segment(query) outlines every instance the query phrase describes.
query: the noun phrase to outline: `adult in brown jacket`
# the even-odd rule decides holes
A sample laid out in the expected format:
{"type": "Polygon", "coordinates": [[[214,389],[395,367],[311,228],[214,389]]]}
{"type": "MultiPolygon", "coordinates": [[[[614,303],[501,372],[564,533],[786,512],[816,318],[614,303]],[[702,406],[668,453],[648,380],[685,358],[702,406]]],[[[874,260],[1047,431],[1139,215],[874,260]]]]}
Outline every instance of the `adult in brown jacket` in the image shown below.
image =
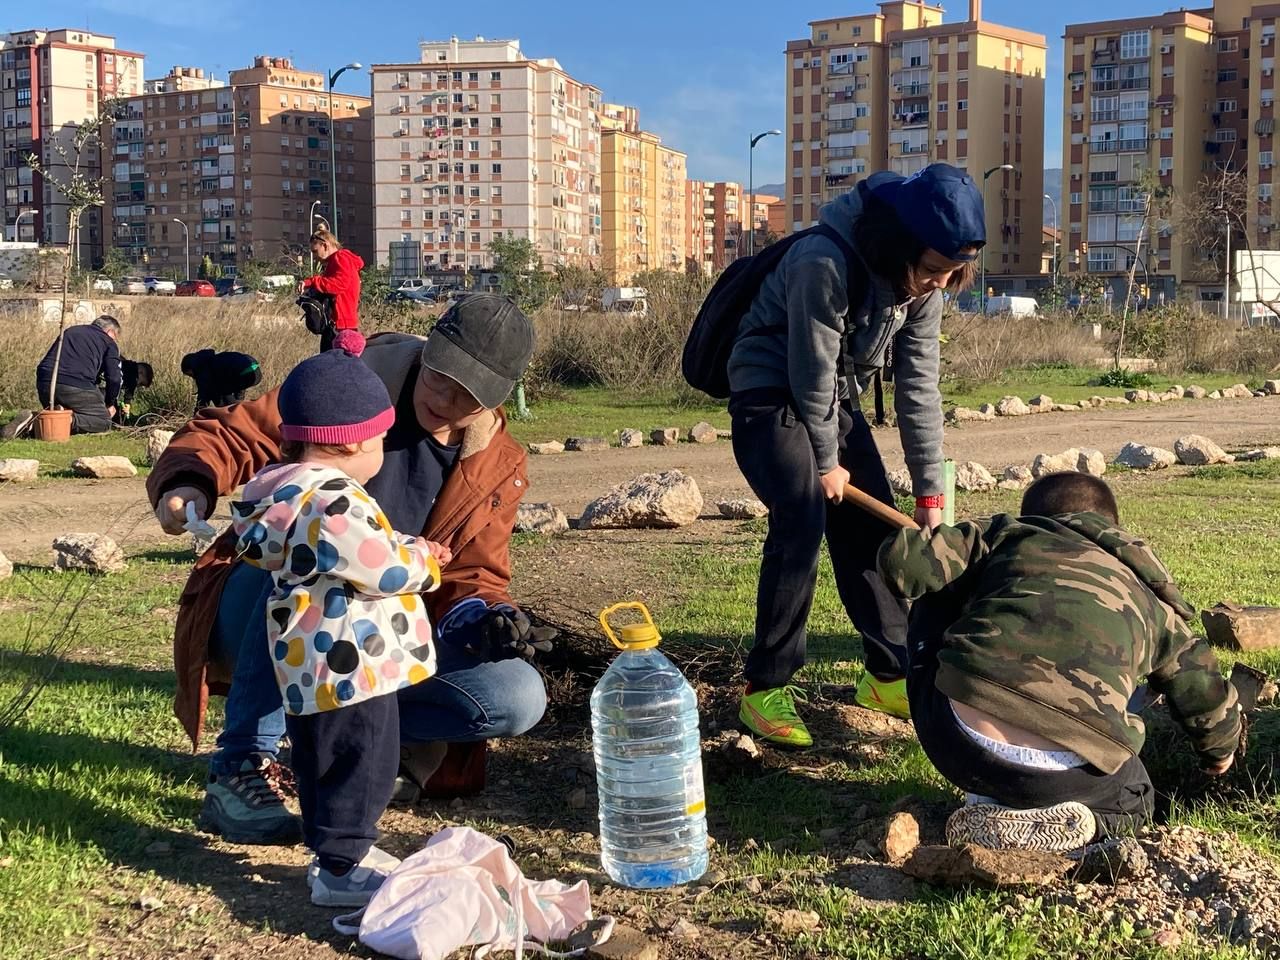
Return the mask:
{"type": "MultiPolygon", "coordinates": [[[[482,743],[487,738],[522,734],[540,720],[546,705],[544,684],[527,656],[549,646],[549,638],[529,623],[510,598],[509,545],[518,505],[527,487],[526,454],[508,433],[501,405],[528,364],[533,348],[533,326],[510,300],[488,295],[469,298],[442,317],[428,339],[392,333],[370,338],[361,358],[382,378],[396,406],[396,423],[386,436],[384,466],[367,486],[397,531],[417,531],[453,551],[438,591],[423,596],[436,632],[438,672],[431,680],[400,692],[403,773],[422,786],[442,761],[446,743],[482,743]]],[[[201,825],[236,843],[291,843],[300,839],[300,825],[282,804],[278,786],[277,744],[284,731],[282,703],[267,647],[265,611],[271,576],[235,558],[234,539],[226,534],[198,560],[182,594],[175,631],[176,713],[195,745],[199,738],[210,691],[227,693],[226,717],[211,764],[201,825]]],[[[203,518],[212,514],[218,497],[227,496],[280,454],[279,416],[275,389],[256,400],[204,410],[177,433],[147,479],[148,494],[165,531],[181,534],[190,502],[203,518]]]]}

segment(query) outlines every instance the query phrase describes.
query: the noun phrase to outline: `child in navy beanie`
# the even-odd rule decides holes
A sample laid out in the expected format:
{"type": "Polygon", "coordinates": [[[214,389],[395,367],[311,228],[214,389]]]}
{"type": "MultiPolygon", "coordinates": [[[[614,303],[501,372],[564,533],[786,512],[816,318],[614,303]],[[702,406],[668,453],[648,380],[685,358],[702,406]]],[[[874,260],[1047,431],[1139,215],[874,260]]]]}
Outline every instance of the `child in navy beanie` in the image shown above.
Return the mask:
{"type": "Polygon", "coordinates": [[[242,500],[231,504],[238,550],[244,561],[272,572],[273,588],[267,604],[267,637],[284,705],[302,814],[305,841],[317,857],[308,872],[313,904],[354,908],[365,905],[398,861],[374,846],[376,823],[390,799],[399,765],[398,689],[427,680],[436,670],[431,628],[420,594],[438,588],[441,567],[452,559],[446,546],[394,532],[383,511],[363,487],[381,468],[383,438],[395,419],[394,407],[380,378],[354,354],[337,348],[305,360],[289,374],[279,392],[283,462],[266,467],[245,488],[242,500]]]}

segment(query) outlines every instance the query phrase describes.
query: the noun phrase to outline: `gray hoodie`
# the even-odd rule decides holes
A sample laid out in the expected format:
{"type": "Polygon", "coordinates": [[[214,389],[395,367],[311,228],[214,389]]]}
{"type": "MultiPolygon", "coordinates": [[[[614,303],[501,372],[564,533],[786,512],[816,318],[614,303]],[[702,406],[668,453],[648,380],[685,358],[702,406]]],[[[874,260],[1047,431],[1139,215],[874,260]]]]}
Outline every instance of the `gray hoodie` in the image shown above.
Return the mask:
{"type": "MultiPolygon", "coordinates": [[[[895,407],[906,460],[916,496],[943,493],[943,417],[939,381],[939,341],[942,310],[941,291],[898,305],[891,283],[862,266],[870,281],[866,300],[851,311],[847,302],[845,259],[838,246],[827,238],[816,234],[794,243],[764,281],[741,325],[727,368],[732,393],[762,388],[779,388],[790,393],[813,446],[819,471],[825,473],[838,466],[838,400],[849,398],[851,387],[860,396],[884,361],[890,339],[894,344],[895,407]],[[785,326],[785,331],[744,336],[754,329],[785,326]],[[844,371],[852,375],[851,385],[841,371],[840,355],[845,347],[844,371]]],[[[854,249],[853,226],[864,206],[857,188],[820,208],[820,221],[837,230],[854,249]]]]}

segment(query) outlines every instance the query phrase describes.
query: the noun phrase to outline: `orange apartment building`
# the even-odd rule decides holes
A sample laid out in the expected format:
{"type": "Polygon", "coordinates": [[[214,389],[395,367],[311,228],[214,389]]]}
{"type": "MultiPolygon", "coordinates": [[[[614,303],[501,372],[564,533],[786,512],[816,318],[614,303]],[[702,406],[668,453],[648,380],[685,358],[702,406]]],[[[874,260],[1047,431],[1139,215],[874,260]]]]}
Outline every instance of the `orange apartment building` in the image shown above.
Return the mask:
{"type": "Polygon", "coordinates": [[[742,218],[748,204],[742,185],[732,182],[715,182],[688,180],[686,184],[686,208],[688,212],[689,247],[686,253],[686,259],[689,269],[697,269],[707,275],[717,274],[746,251],[741,244],[743,239],[742,218]]]}
{"type": "MultiPolygon", "coordinates": [[[[186,241],[189,237],[191,273],[207,255],[224,275],[234,275],[248,259],[271,262],[286,273],[306,269],[312,224],[331,223],[329,106],[323,73],[297,69],[289,59],[261,56],[248,68],[231,71],[228,83],[205,77],[198,69],[176,67],[166,78],[148,82],[145,94],[127,99],[112,132],[109,210],[113,243],[130,261],[152,272],[186,272],[186,241]]],[[[369,98],[337,92],[333,106],[339,235],[343,243],[369,261],[373,256],[372,218],[371,109],[369,98]]]]}

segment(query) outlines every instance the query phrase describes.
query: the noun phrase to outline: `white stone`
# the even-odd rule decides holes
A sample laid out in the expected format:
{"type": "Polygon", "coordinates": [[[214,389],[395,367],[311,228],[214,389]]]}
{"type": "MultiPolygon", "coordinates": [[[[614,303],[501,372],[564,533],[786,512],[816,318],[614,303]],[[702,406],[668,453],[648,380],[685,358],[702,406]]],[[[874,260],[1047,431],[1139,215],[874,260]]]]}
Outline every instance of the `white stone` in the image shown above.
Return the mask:
{"type": "Polygon", "coordinates": [[[678,428],[671,427],[667,428],[661,428],[651,431],[650,438],[652,443],[659,446],[676,445],[679,441],[679,432],[678,428]]]}
{"type": "Polygon", "coordinates": [[[1028,404],[1028,408],[1032,414],[1051,412],[1054,405],[1052,398],[1046,395],[1041,394],[1031,399],[1028,404]]]}
{"type": "Polygon", "coordinates": [[[645,474],[616,486],[607,494],[588,505],[582,515],[579,525],[582,529],[670,528],[692,524],[701,514],[703,498],[695,480],[678,469],[656,474],[645,474]]]}
{"type": "MultiPolygon", "coordinates": [[[[1067,404],[1055,403],[1052,407],[1052,412],[1075,412],[1082,408],[1080,404],[1067,404]]],[[[1085,403],[1083,407],[1087,408],[1089,404],[1085,403]]]]}
{"type": "Polygon", "coordinates": [[[1193,385],[1188,387],[1184,391],[1184,398],[1191,399],[1204,399],[1208,394],[1204,387],[1193,385]]]}
{"type": "Polygon", "coordinates": [[[996,479],[983,464],[973,461],[968,461],[956,464],[956,488],[961,491],[970,492],[977,492],[991,490],[996,486],[996,479]]]}
{"type": "Polygon", "coordinates": [[[1223,392],[1219,390],[1215,390],[1208,394],[1208,398],[1214,400],[1220,400],[1224,398],[1223,392]]]}
{"type": "Polygon", "coordinates": [[[713,443],[717,441],[718,437],[716,429],[710,424],[704,421],[696,424],[689,431],[688,438],[692,443],[703,444],[713,443]]]}
{"type": "Polygon", "coordinates": [[[566,439],[564,446],[565,450],[570,452],[593,453],[608,450],[610,445],[607,439],[602,437],[571,437],[566,439]]]}
{"type": "Polygon", "coordinates": [[[96,456],[79,458],[72,462],[71,467],[72,471],[79,476],[100,479],[124,478],[137,476],[137,469],[128,458],[121,456],[96,456]]]}
{"type": "Polygon", "coordinates": [[[1234,457],[1228,454],[1211,439],[1198,435],[1189,435],[1176,439],[1174,446],[1174,452],[1179,462],[1185,465],[1198,466],[1203,465],[1234,462],[1234,457]]]}
{"type": "Polygon", "coordinates": [[[12,575],[14,567],[11,561],[2,553],[0,553],[0,581],[7,579],[12,575]]]}
{"type": "Polygon", "coordinates": [[[622,429],[619,435],[619,446],[623,448],[639,448],[644,446],[644,435],[642,431],[637,429],[622,429]]]}
{"type": "Polygon", "coordinates": [[[174,431],[155,428],[148,433],[145,440],[145,458],[148,465],[154,466],[171,441],[174,435],[174,431]]]}
{"type": "Polygon", "coordinates": [[[1177,462],[1177,457],[1172,451],[1135,442],[1129,442],[1121,450],[1114,461],[1116,464],[1140,470],[1157,470],[1172,466],[1177,462]]]}
{"type": "Polygon", "coordinates": [[[545,442],[536,442],[528,444],[529,452],[535,455],[547,455],[560,454],[565,452],[565,444],[559,441],[552,440],[545,442]]]}
{"type": "Polygon", "coordinates": [[[545,535],[553,535],[569,530],[568,520],[564,512],[552,504],[545,503],[522,503],[518,508],[515,527],[517,533],[531,533],[545,535]]]}
{"type": "Polygon", "coordinates": [[[1034,478],[1031,469],[1023,465],[1012,465],[1005,468],[1002,477],[997,486],[1002,489],[1022,490],[1029,486],[1034,478]]]}
{"type": "Polygon", "coordinates": [[[1080,452],[1077,448],[1073,448],[1057,455],[1045,453],[1036,456],[1031,465],[1031,473],[1034,478],[1038,478],[1056,473],[1071,472],[1077,471],[1080,452]]]}
{"type": "Polygon", "coordinates": [[[1280,379],[1272,379],[1264,382],[1262,388],[1264,393],[1271,396],[1280,395],[1280,379]]]}
{"type": "Polygon", "coordinates": [[[1000,416],[1022,416],[1029,415],[1031,411],[1027,404],[1021,398],[1014,396],[1005,396],[996,405],[996,413],[1000,416]]]}
{"type": "Polygon", "coordinates": [[[40,465],[40,461],[35,459],[11,459],[0,459],[0,482],[31,482],[37,479],[40,465]]]}
{"type": "Polygon", "coordinates": [[[1257,461],[1271,459],[1280,459],[1280,447],[1269,447],[1251,450],[1238,455],[1236,459],[1239,461],[1257,461]]]}
{"type": "Polygon", "coordinates": [[[995,405],[988,403],[979,404],[977,411],[981,419],[985,421],[994,420],[998,415],[995,405]]]}
{"type": "Polygon", "coordinates": [[[976,410],[962,406],[958,406],[949,410],[946,415],[947,422],[960,423],[980,421],[986,419],[976,410]]]}
{"type": "Polygon", "coordinates": [[[1107,469],[1107,463],[1104,454],[1099,450],[1086,448],[1079,450],[1076,471],[1098,477],[1105,476],[1107,469]]]}
{"type": "Polygon", "coordinates": [[[910,473],[906,468],[888,472],[888,478],[891,487],[895,493],[909,495],[913,493],[913,485],[910,473]]]}
{"type": "Polygon", "coordinates": [[[718,512],[727,519],[743,520],[761,518],[768,515],[768,509],[760,500],[749,498],[743,498],[721,501],[717,504],[718,512]]]}
{"type": "Polygon", "coordinates": [[[123,553],[114,540],[104,535],[92,534],[67,534],[54,539],[52,546],[54,553],[54,568],[60,570],[82,570],[93,573],[110,573],[121,572],[127,568],[123,553]]]}
{"type": "Polygon", "coordinates": [[[1252,398],[1253,393],[1244,383],[1238,383],[1223,391],[1223,397],[1242,399],[1252,398]]]}

